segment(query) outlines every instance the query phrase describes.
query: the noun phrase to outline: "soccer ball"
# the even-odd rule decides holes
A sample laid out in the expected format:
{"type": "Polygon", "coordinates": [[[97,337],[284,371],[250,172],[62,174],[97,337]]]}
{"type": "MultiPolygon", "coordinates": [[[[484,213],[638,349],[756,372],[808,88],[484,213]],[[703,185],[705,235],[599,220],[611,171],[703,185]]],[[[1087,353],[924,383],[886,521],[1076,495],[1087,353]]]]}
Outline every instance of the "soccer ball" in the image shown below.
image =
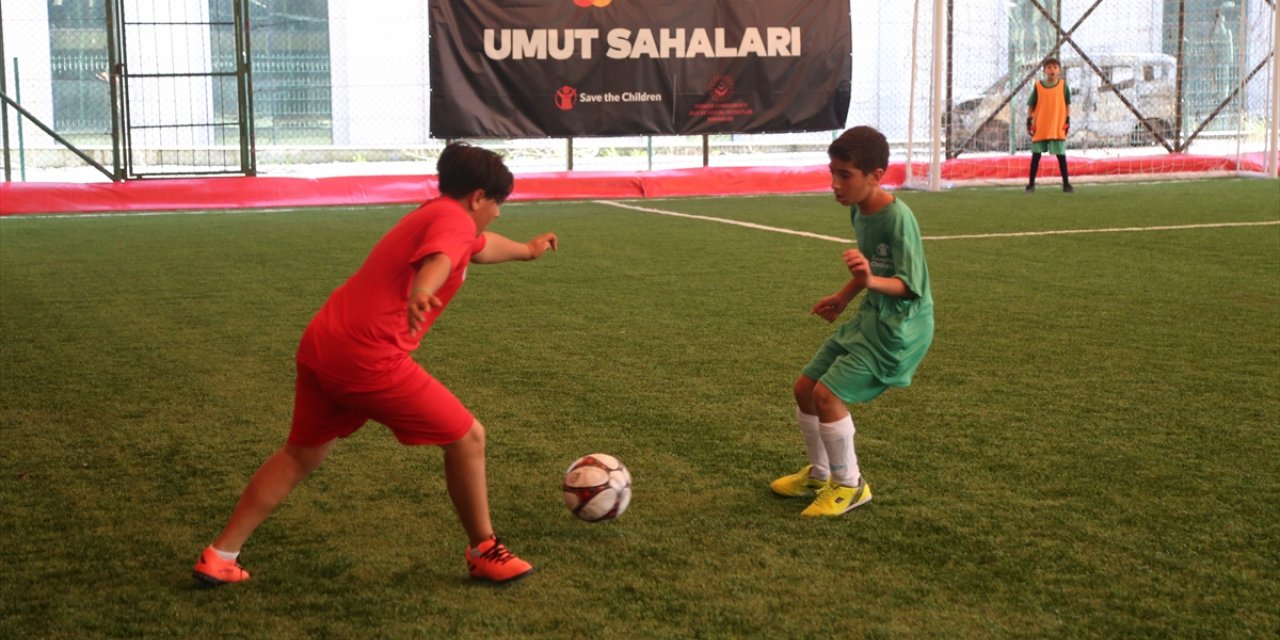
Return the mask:
{"type": "Polygon", "coordinates": [[[629,471],[616,457],[607,454],[595,453],[576,459],[565,472],[562,487],[564,501],[569,510],[580,519],[591,522],[609,521],[618,517],[627,509],[631,498],[631,477],[629,471]]]}

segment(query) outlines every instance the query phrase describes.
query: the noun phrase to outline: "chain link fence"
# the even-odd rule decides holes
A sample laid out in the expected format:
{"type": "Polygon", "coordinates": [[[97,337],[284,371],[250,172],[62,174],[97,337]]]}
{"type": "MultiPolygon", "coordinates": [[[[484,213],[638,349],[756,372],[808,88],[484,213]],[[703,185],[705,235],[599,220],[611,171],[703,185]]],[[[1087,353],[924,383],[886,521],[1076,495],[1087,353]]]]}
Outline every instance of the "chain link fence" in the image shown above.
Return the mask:
{"type": "MultiPolygon", "coordinates": [[[[1028,97],[1044,57],[1060,57],[1073,99],[1069,152],[1106,157],[1149,156],[1153,164],[1172,153],[1238,154],[1262,152],[1267,145],[1277,17],[1275,0],[944,0],[943,51],[934,51],[934,1],[853,4],[853,89],[848,124],[870,124],[887,133],[897,157],[926,157],[936,140],[947,158],[1024,153],[1031,144],[1022,127],[1028,97]],[[938,104],[933,99],[936,64],[943,64],[938,104]],[[941,130],[933,131],[934,112],[940,113],[941,130]]],[[[248,2],[256,170],[259,175],[349,175],[429,172],[444,142],[429,136],[428,0],[257,0],[248,2]]],[[[14,180],[106,180],[32,120],[37,120],[100,164],[110,168],[114,143],[105,0],[0,0],[3,13],[4,93],[33,117],[27,119],[9,107],[4,163],[14,180]]],[[[505,152],[515,171],[638,171],[704,166],[818,164],[837,131],[784,134],[497,140],[475,141],[505,152]]],[[[151,39],[140,54],[156,59],[183,58],[183,67],[216,70],[235,66],[224,30],[186,26],[151,39]]],[[[113,0],[129,18],[176,11],[206,25],[231,21],[236,0],[113,0]]],[[[157,164],[226,166],[227,138],[164,150],[133,148],[137,154],[153,153],[157,164]]],[[[205,101],[214,122],[227,119],[235,106],[213,80],[205,93],[188,90],[182,101],[205,101]]]]}

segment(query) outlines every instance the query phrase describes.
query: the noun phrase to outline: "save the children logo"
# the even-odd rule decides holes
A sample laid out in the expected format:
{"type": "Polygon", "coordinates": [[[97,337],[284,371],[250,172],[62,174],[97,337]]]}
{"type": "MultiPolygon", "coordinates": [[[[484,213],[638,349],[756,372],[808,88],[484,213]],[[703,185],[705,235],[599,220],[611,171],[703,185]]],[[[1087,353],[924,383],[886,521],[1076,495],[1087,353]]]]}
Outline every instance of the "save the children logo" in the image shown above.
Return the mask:
{"type": "Polygon", "coordinates": [[[882,243],[877,245],[874,256],[870,260],[873,273],[881,275],[890,274],[894,273],[894,267],[889,244],[882,243]]]}
{"type": "Polygon", "coordinates": [[[596,7],[607,7],[613,0],[573,0],[574,4],[580,7],[586,8],[594,5],[596,7]]]}
{"type": "Polygon", "coordinates": [[[573,109],[578,93],[576,89],[565,84],[556,92],[554,98],[556,106],[561,110],[567,111],[573,109]]]}
{"type": "Polygon", "coordinates": [[[662,94],[643,91],[625,91],[620,93],[610,92],[599,93],[579,92],[576,88],[564,85],[554,93],[554,100],[558,109],[565,111],[572,110],[577,104],[602,103],[662,103],[664,99],[662,94]]]}

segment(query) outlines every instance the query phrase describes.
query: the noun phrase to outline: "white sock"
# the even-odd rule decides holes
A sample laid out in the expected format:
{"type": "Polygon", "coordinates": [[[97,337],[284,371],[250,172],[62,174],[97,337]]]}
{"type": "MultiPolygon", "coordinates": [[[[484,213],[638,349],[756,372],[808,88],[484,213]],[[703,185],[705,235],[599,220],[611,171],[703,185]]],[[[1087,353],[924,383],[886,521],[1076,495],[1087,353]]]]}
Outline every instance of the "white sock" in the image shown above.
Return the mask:
{"type": "Polygon", "coordinates": [[[238,557],[240,555],[240,551],[232,552],[223,551],[213,547],[211,547],[214,552],[222,559],[226,561],[235,561],[238,557]]]}
{"type": "Polygon", "coordinates": [[[830,474],[827,452],[822,440],[820,432],[820,423],[817,416],[805,413],[797,408],[796,417],[799,428],[802,434],[808,459],[812,466],[810,473],[811,477],[821,480],[827,479],[830,474]]]}
{"type": "Polygon", "coordinates": [[[854,448],[855,425],[850,414],[833,423],[820,423],[820,433],[825,449],[832,478],[838,484],[851,487],[857,485],[860,479],[860,472],[854,448]]]}

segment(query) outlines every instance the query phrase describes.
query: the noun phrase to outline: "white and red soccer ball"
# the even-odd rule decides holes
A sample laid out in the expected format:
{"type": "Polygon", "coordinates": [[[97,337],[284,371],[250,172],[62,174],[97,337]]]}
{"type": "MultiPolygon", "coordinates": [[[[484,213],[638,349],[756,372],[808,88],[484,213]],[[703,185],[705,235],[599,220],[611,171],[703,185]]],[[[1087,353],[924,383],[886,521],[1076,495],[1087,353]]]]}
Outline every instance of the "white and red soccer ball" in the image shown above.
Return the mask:
{"type": "Polygon", "coordinates": [[[575,460],[565,472],[562,487],[564,501],[568,509],[580,519],[591,522],[601,522],[615,519],[627,509],[631,498],[631,477],[627,468],[614,456],[601,453],[594,453],[575,460]]]}

